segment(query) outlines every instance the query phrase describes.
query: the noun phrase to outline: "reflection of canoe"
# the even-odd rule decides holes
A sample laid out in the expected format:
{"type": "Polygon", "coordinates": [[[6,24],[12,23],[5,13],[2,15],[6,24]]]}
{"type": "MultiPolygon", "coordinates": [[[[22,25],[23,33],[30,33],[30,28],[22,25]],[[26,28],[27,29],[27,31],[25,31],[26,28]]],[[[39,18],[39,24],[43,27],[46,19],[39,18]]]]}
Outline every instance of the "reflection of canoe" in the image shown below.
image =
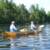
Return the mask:
{"type": "Polygon", "coordinates": [[[7,39],[12,38],[16,38],[16,36],[23,36],[27,35],[25,36],[31,35],[35,35],[42,31],[42,28],[45,26],[42,25],[40,26],[39,26],[37,30],[34,32],[29,32],[25,29],[21,29],[24,31],[22,32],[23,31],[19,32],[6,32],[4,33],[4,37],[9,38],[7,39]]]}

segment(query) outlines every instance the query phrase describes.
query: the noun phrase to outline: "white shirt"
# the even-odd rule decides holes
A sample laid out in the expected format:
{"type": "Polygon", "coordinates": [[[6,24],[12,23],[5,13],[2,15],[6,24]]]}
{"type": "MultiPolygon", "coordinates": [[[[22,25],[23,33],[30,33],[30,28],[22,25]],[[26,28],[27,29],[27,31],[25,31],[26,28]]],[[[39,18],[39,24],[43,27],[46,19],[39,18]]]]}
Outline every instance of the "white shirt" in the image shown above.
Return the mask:
{"type": "Polygon", "coordinates": [[[17,29],[14,24],[11,24],[10,27],[10,32],[16,32],[17,29]]]}
{"type": "Polygon", "coordinates": [[[34,24],[32,22],[31,26],[31,30],[35,30],[33,29],[36,28],[34,24]]]}

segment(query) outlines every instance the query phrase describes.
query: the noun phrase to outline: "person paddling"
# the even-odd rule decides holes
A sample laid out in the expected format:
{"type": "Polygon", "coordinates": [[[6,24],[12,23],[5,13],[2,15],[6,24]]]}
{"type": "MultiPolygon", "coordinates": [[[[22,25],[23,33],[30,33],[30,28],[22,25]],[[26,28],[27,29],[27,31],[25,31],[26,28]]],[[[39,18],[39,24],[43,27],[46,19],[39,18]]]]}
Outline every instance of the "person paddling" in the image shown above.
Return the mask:
{"type": "Polygon", "coordinates": [[[10,32],[16,32],[17,30],[16,26],[15,25],[15,21],[12,21],[10,27],[10,32]]]}
{"type": "Polygon", "coordinates": [[[31,31],[35,31],[36,27],[37,26],[35,26],[33,21],[31,21],[31,31]]]}

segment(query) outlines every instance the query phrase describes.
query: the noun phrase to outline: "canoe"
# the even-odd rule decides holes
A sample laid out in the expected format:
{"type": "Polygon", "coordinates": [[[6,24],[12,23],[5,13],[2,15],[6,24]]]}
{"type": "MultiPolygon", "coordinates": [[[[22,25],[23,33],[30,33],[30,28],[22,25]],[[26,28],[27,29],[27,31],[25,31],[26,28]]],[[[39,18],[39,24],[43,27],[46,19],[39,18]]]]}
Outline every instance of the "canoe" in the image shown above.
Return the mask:
{"type": "Polygon", "coordinates": [[[10,39],[15,39],[17,37],[26,36],[31,35],[35,35],[37,33],[33,32],[4,32],[4,38],[8,39],[12,38],[10,39]]]}
{"type": "Polygon", "coordinates": [[[16,36],[16,32],[4,32],[4,38],[10,39],[11,37],[11,39],[14,38],[15,40],[16,36]]]}
{"type": "Polygon", "coordinates": [[[29,32],[25,29],[20,29],[24,31],[19,32],[4,32],[4,38],[8,38],[8,39],[12,38],[16,38],[18,36],[25,36],[32,35],[36,35],[40,33],[38,32],[41,32],[44,26],[42,25],[41,24],[35,32],[29,32]]]}

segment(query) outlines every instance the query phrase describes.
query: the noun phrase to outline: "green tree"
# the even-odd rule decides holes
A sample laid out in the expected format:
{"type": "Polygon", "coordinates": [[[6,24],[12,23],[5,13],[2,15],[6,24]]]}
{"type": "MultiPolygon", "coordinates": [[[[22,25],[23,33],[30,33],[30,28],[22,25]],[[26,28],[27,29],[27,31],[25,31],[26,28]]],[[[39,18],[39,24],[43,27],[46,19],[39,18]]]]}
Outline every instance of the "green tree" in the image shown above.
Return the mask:
{"type": "Polygon", "coordinates": [[[20,4],[22,5],[19,5],[20,11],[19,18],[21,23],[23,23],[23,24],[28,22],[29,20],[29,13],[27,9],[26,9],[24,4],[20,4]]]}
{"type": "Polygon", "coordinates": [[[48,11],[46,20],[48,20],[46,21],[50,23],[50,11],[48,11]]]}
{"type": "Polygon", "coordinates": [[[38,3],[37,5],[32,5],[30,9],[31,15],[30,14],[30,19],[37,23],[44,23],[46,14],[44,9],[43,8],[39,9],[38,3]]]}
{"type": "Polygon", "coordinates": [[[30,14],[30,19],[36,22],[37,21],[38,23],[39,17],[39,9],[38,5],[34,6],[36,5],[32,5],[30,9],[31,15],[30,14]]]}

